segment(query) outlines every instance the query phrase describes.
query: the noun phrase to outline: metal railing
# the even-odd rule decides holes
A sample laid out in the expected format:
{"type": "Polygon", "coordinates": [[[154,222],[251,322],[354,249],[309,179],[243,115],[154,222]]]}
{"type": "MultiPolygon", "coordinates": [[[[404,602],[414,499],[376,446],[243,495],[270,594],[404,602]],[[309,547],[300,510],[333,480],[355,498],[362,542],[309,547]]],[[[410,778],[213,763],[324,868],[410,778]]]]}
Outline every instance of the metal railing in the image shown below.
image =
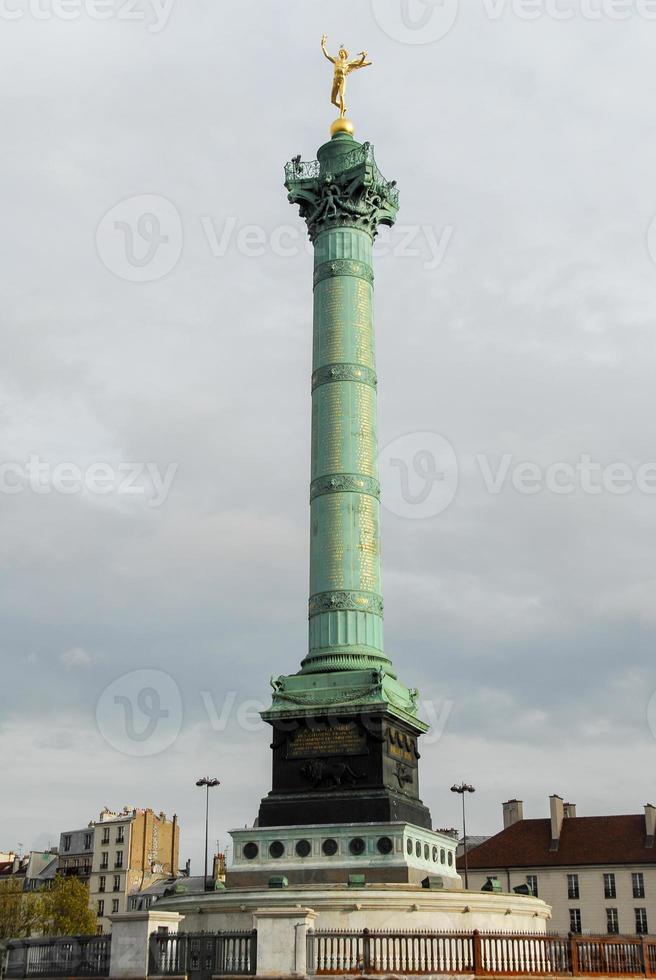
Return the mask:
{"type": "Polygon", "coordinates": [[[257,932],[253,930],[209,933],[152,934],[150,938],[149,959],[149,976],[187,976],[195,974],[212,975],[254,975],[256,971],[257,955],[257,932]]]}
{"type": "Polygon", "coordinates": [[[10,940],[7,944],[7,961],[4,975],[8,978],[68,977],[105,977],[109,975],[111,936],[77,936],[66,937],[10,940]]]}
{"type": "Polygon", "coordinates": [[[351,974],[448,974],[471,973],[478,976],[517,976],[526,975],[656,977],[656,937],[603,937],[505,934],[499,933],[460,933],[417,931],[377,931],[365,929],[361,931],[335,930],[318,930],[308,932],[308,972],[320,975],[351,974]]]}
{"type": "MultiPolygon", "coordinates": [[[[370,172],[372,185],[385,190],[396,205],[398,205],[398,190],[394,184],[385,180],[376,163],[372,144],[367,142],[331,161],[331,169],[330,176],[334,177],[356,167],[365,165],[370,172]]],[[[291,184],[306,180],[315,180],[322,176],[329,176],[318,160],[304,161],[297,158],[285,164],[285,182],[291,184]]]]}

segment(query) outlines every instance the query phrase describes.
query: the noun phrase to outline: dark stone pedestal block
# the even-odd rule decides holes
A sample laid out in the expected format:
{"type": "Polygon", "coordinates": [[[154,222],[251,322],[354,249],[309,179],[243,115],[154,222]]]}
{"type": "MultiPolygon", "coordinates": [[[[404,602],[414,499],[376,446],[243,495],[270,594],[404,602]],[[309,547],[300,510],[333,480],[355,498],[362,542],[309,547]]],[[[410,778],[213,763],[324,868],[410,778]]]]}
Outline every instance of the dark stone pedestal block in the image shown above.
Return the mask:
{"type": "Polygon", "coordinates": [[[420,732],[385,711],[377,714],[287,719],[273,722],[273,776],[271,793],[261,801],[258,826],[282,826],[403,821],[427,828],[432,827],[430,813],[419,799],[417,738],[420,732]]]}

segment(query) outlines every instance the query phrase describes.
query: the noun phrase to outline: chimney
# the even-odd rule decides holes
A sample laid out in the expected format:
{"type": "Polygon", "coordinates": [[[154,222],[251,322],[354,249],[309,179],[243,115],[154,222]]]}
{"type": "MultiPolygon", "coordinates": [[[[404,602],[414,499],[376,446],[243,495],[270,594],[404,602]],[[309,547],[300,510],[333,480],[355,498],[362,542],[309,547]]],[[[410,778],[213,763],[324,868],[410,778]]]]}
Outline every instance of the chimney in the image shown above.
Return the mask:
{"type": "Polygon", "coordinates": [[[576,817],[576,804],[567,802],[563,804],[563,812],[564,818],[572,818],[576,817]]]}
{"type": "Polygon", "coordinates": [[[562,798],[555,794],[550,797],[550,814],[551,834],[550,851],[558,851],[561,830],[564,816],[564,806],[562,798]]]}
{"type": "Polygon", "coordinates": [[[504,829],[506,829],[513,824],[524,819],[523,812],[523,801],[514,799],[513,799],[503,803],[503,823],[504,829]]]}
{"type": "Polygon", "coordinates": [[[14,856],[12,864],[12,874],[17,874],[21,866],[21,860],[18,856],[14,856]]]}
{"type": "Polygon", "coordinates": [[[644,806],[645,820],[645,847],[650,848],[654,847],[656,832],[656,807],[652,804],[647,804],[644,806]]]}
{"type": "Polygon", "coordinates": [[[172,875],[176,874],[178,870],[178,862],[179,856],[176,850],[177,818],[177,814],[174,814],[172,819],[171,840],[170,869],[172,875]]]}

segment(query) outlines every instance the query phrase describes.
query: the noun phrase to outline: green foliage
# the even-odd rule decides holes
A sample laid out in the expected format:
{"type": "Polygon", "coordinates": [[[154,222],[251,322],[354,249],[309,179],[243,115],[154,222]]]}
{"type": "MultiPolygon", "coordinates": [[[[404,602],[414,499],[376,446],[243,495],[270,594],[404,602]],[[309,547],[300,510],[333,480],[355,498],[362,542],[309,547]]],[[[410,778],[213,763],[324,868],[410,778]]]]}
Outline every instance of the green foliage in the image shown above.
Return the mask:
{"type": "Polygon", "coordinates": [[[91,935],[95,933],[96,925],[95,917],[89,906],[89,894],[88,887],[76,877],[65,878],[57,876],[49,889],[40,892],[39,929],[42,935],[55,936],[78,935],[91,935]]]}
{"type": "Polygon", "coordinates": [[[10,879],[0,882],[0,940],[14,938],[21,938],[29,936],[38,930],[38,925],[40,897],[37,893],[23,893],[23,878],[19,879],[10,879]]]}
{"type": "Polygon", "coordinates": [[[87,886],[77,878],[64,878],[56,876],[50,888],[36,892],[23,892],[23,878],[0,882],[0,939],[21,938],[37,935],[54,936],[77,935],[91,935],[95,933],[96,924],[95,917],[89,906],[89,894],[87,886]]]}

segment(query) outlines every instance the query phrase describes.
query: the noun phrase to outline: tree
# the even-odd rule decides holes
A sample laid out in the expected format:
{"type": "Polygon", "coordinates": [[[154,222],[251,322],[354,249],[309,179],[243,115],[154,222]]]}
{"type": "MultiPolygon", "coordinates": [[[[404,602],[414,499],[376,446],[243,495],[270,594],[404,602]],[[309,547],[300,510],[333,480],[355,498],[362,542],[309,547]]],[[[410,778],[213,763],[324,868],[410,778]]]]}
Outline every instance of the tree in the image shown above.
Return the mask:
{"type": "Polygon", "coordinates": [[[23,879],[10,879],[0,883],[0,940],[38,935],[50,936],[89,935],[95,933],[96,923],[95,917],[89,906],[89,888],[76,877],[64,878],[56,875],[49,888],[34,892],[23,892],[23,879]]]}
{"type": "Polygon", "coordinates": [[[11,879],[0,882],[0,940],[14,938],[23,938],[29,936],[38,929],[40,896],[34,893],[24,893],[23,888],[23,878],[11,879]]]}
{"type": "Polygon", "coordinates": [[[89,891],[87,885],[75,877],[65,877],[56,876],[50,888],[39,893],[38,929],[41,934],[49,936],[90,935],[95,933],[96,919],[89,906],[89,891]]]}

